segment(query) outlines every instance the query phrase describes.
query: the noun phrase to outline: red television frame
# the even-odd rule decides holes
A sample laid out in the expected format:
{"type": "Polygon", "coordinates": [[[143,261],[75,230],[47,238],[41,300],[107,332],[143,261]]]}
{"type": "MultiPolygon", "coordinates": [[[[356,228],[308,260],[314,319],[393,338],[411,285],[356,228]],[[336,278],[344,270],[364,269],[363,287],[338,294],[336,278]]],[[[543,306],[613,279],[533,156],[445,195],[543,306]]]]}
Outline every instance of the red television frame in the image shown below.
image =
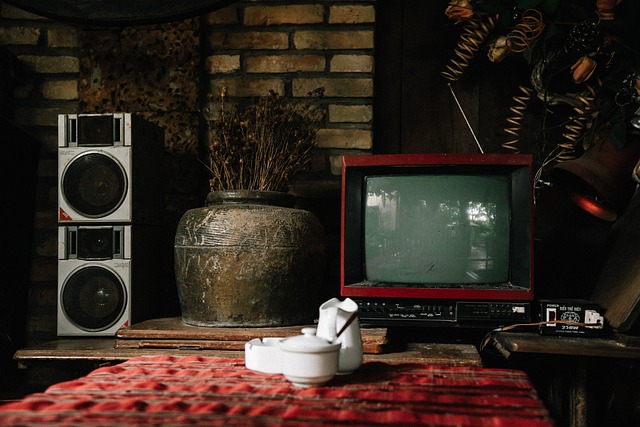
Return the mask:
{"type": "Polygon", "coordinates": [[[533,274],[533,157],[527,154],[447,154],[401,154],[344,156],[342,166],[341,251],[341,295],[345,297],[428,299],[436,300],[529,301],[534,299],[533,274]],[[367,177],[373,175],[408,174],[422,174],[497,174],[509,177],[511,220],[508,283],[496,284],[481,284],[470,286],[450,286],[422,284],[418,287],[393,283],[388,286],[377,284],[367,285],[364,269],[363,211],[367,177]]]}

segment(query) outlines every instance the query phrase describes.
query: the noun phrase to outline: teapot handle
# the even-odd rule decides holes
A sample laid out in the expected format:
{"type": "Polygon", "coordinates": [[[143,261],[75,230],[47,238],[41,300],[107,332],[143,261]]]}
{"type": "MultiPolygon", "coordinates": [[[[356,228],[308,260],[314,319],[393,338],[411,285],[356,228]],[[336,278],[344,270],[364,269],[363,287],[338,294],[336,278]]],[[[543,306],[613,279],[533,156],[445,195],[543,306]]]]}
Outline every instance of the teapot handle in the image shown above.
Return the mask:
{"type": "Polygon", "coordinates": [[[340,337],[340,336],[346,329],[358,316],[358,311],[354,311],[343,325],[338,331],[336,335],[336,338],[340,337]]]}

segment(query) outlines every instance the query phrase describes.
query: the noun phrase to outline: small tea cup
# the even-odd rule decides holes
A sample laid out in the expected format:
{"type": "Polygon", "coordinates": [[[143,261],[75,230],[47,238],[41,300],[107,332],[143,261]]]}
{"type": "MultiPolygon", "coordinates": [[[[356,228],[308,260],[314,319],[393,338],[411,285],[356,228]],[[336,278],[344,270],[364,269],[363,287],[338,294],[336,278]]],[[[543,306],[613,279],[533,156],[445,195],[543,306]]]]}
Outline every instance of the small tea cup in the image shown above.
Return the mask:
{"type": "Polygon", "coordinates": [[[316,336],[316,328],[302,328],[302,335],[295,336],[284,339],[280,348],[282,352],[282,372],[286,379],[299,387],[309,387],[325,384],[335,376],[338,370],[338,364],[340,344],[331,342],[323,338],[316,336]]]}

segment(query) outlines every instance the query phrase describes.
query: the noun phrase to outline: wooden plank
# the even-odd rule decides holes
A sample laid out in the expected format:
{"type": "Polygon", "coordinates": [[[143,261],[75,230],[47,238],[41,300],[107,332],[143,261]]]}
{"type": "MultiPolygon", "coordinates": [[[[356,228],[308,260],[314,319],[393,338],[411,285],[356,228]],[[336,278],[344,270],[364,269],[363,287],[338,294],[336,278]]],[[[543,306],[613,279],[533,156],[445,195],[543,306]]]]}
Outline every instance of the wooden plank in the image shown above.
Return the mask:
{"type": "MultiPolygon", "coordinates": [[[[286,337],[298,335],[303,327],[314,327],[314,325],[302,325],[282,327],[249,328],[201,327],[185,324],[179,316],[170,318],[152,319],[128,327],[122,328],[116,333],[116,348],[190,348],[232,350],[243,350],[246,342],[254,338],[277,337],[286,337]]],[[[381,353],[388,341],[386,328],[361,328],[364,353],[381,353]]]]}
{"type": "Polygon", "coordinates": [[[241,327],[236,328],[226,327],[201,327],[185,324],[180,317],[172,317],[148,320],[126,327],[122,328],[116,333],[116,337],[122,339],[198,339],[203,340],[207,339],[218,340],[246,340],[258,337],[261,338],[266,337],[289,336],[299,334],[303,327],[313,325],[302,325],[283,327],[249,328],[241,327]]]}
{"type": "Polygon", "coordinates": [[[371,360],[389,363],[420,363],[436,365],[459,366],[483,366],[482,360],[475,346],[470,344],[450,343],[409,343],[403,350],[395,352],[372,355],[371,360]]]}
{"type": "Polygon", "coordinates": [[[244,358],[244,352],[236,350],[212,350],[186,349],[174,349],[170,350],[157,348],[150,349],[146,348],[115,348],[115,338],[63,338],[18,350],[13,357],[22,367],[27,367],[31,363],[41,361],[82,361],[105,362],[117,362],[124,361],[137,356],[172,355],[194,355],[206,357],[219,357],[244,358]]]}
{"type": "Polygon", "coordinates": [[[640,346],[638,341],[629,340],[625,341],[622,337],[604,338],[594,338],[559,336],[548,336],[532,333],[499,332],[494,335],[494,342],[508,353],[520,353],[543,354],[601,357],[640,359],[640,346]]]}
{"type": "MultiPolygon", "coordinates": [[[[183,349],[206,350],[244,350],[246,341],[222,340],[190,340],[172,339],[168,340],[160,339],[153,339],[149,340],[141,339],[116,339],[114,347],[120,349],[124,348],[133,349],[137,348],[152,349],[183,349]]],[[[370,354],[382,353],[385,347],[382,345],[363,343],[363,352],[370,354]]]]}
{"type": "MultiPolygon", "coordinates": [[[[194,355],[205,357],[211,357],[244,358],[244,350],[219,350],[186,348],[116,348],[114,338],[63,338],[19,350],[15,353],[14,358],[22,367],[26,367],[35,362],[68,361],[113,362],[124,361],[137,356],[171,355],[180,356],[194,355]]],[[[474,346],[470,344],[417,343],[407,345],[403,348],[396,351],[385,353],[372,353],[364,354],[364,361],[373,361],[391,364],[408,363],[420,363],[437,365],[460,366],[482,366],[482,361],[474,346]]]]}

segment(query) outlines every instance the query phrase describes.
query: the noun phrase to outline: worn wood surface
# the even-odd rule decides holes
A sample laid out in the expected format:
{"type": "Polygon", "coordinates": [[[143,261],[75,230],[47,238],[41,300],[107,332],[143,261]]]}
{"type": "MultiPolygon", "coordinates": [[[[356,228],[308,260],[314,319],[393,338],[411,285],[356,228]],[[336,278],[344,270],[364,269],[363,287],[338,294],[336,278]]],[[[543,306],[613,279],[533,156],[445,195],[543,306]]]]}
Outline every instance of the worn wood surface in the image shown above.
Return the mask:
{"type": "MultiPolygon", "coordinates": [[[[124,361],[137,356],[166,355],[195,355],[205,357],[217,357],[244,358],[244,350],[215,349],[175,348],[117,348],[115,344],[116,338],[63,338],[18,350],[13,357],[23,367],[27,367],[33,363],[51,361],[90,361],[99,363],[124,361]]],[[[437,365],[456,366],[482,366],[482,361],[474,346],[470,344],[417,343],[407,344],[404,348],[384,353],[372,354],[364,354],[364,361],[377,361],[391,364],[404,363],[425,363],[437,365]]]]}
{"type": "MultiPolygon", "coordinates": [[[[561,425],[576,427],[591,425],[620,425],[615,422],[601,422],[609,417],[618,418],[616,411],[633,411],[635,396],[626,392],[620,393],[619,379],[609,370],[627,363],[634,372],[637,368],[637,362],[640,358],[640,337],[620,334],[599,338],[541,335],[534,332],[498,332],[493,336],[492,343],[501,354],[513,362],[512,366],[524,370],[536,378],[537,386],[548,408],[561,425]],[[603,389],[598,386],[606,376],[610,376],[604,384],[615,384],[611,390],[603,389]]],[[[638,425],[630,419],[637,419],[632,414],[624,425],[638,425]]]]}
{"type": "MultiPolygon", "coordinates": [[[[283,327],[274,327],[252,328],[199,327],[186,324],[178,317],[151,319],[119,330],[116,335],[116,348],[158,348],[239,350],[243,350],[246,342],[254,338],[277,337],[288,337],[300,334],[303,327],[314,327],[314,325],[302,325],[283,327]]],[[[361,328],[364,353],[382,353],[388,341],[386,328],[361,328]]]]}
{"type": "Polygon", "coordinates": [[[534,333],[498,332],[493,337],[494,344],[506,357],[512,353],[520,353],[598,357],[621,358],[640,359],[640,337],[633,337],[622,335],[615,335],[610,338],[592,338],[561,336],[547,336],[534,333]]]}

